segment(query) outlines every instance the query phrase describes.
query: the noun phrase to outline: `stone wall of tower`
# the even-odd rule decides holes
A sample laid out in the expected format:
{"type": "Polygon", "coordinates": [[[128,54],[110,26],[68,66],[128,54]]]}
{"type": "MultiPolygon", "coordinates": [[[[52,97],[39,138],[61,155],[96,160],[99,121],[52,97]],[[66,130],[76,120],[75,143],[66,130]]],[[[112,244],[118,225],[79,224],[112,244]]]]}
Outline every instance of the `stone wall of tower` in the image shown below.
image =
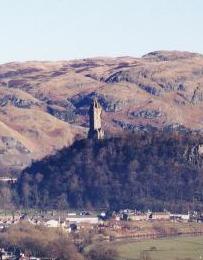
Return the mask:
{"type": "Polygon", "coordinates": [[[98,102],[96,101],[94,105],[93,114],[94,121],[94,125],[93,126],[94,130],[100,129],[101,127],[101,117],[102,109],[98,102]]]}
{"type": "Polygon", "coordinates": [[[90,126],[88,136],[90,138],[102,139],[104,136],[104,131],[102,129],[101,120],[102,108],[98,101],[95,98],[90,106],[89,113],[89,118],[90,126]]]}

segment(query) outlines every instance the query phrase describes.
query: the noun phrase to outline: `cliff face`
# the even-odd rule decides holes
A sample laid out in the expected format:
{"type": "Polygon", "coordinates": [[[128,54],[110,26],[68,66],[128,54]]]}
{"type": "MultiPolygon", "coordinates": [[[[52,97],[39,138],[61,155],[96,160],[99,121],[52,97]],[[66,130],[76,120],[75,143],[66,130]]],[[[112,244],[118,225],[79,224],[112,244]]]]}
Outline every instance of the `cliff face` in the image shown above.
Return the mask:
{"type": "Polygon", "coordinates": [[[101,58],[54,62],[38,62],[12,63],[0,65],[0,167],[2,174],[13,169],[24,168],[32,159],[41,158],[65,146],[69,146],[77,135],[86,136],[88,124],[88,110],[92,99],[96,97],[104,109],[103,118],[103,127],[106,132],[116,133],[128,130],[133,131],[150,129],[152,127],[165,127],[169,125],[182,125],[188,128],[201,129],[203,120],[202,114],[203,104],[203,56],[198,54],[183,52],[175,52],[160,51],[147,54],[141,58],[124,57],[120,58],[101,58]]]}

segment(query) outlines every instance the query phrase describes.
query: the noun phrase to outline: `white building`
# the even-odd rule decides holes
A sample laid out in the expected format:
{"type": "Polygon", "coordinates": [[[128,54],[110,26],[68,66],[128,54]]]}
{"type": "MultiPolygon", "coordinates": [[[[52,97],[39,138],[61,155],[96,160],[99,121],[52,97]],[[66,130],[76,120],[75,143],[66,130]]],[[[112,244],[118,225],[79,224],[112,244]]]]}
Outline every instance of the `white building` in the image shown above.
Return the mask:
{"type": "Polygon", "coordinates": [[[170,218],[173,220],[181,220],[187,222],[190,220],[190,215],[188,214],[170,214],[170,218]]]}
{"type": "Polygon", "coordinates": [[[44,224],[48,227],[55,228],[60,227],[60,225],[59,221],[55,220],[49,220],[44,224]]]}
{"type": "Polygon", "coordinates": [[[99,220],[97,216],[69,216],[66,218],[66,222],[67,221],[71,223],[76,223],[78,224],[83,223],[94,224],[98,224],[99,222],[99,220]]]}

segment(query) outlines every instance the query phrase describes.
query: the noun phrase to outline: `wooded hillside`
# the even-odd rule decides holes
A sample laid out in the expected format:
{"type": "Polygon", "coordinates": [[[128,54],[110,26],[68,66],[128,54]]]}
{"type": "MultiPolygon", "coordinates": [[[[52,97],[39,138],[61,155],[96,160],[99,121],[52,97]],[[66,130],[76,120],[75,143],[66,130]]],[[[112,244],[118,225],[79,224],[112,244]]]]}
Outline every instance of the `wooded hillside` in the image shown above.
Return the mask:
{"type": "Polygon", "coordinates": [[[106,139],[102,141],[83,140],[75,142],[71,147],[62,150],[55,155],[38,162],[33,163],[31,167],[26,169],[19,180],[17,187],[19,198],[19,203],[26,207],[55,208],[65,208],[69,207],[74,208],[109,208],[113,209],[128,208],[163,210],[165,208],[173,210],[186,211],[189,209],[194,209],[203,208],[203,183],[202,160],[197,151],[198,144],[202,142],[202,138],[198,133],[173,131],[170,132],[155,130],[150,133],[141,133],[123,137],[118,137],[106,139]]]}

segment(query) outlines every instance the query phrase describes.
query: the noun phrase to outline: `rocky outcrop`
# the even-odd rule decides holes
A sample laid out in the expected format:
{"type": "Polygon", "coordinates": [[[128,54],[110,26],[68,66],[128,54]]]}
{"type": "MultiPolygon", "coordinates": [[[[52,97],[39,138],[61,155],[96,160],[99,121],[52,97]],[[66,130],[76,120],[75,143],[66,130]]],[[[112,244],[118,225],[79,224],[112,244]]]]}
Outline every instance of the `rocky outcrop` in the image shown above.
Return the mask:
{"type": "Polygon", "coordinates": [[[197,144],[196,146],[195,144],[190,146],[185,150],[183,157],[188,163],[192,165],[200,168],[201,166],[202,168],[203,162],[203,157],[201,145],[197,144]]]}
{"type": "Polygon", "coordinates": [[[29,108],[33,105],[40,105],[36,102],[31,101],[33,100],[24,100],[15,96],[16,95],[7,95],[1,98],[0,99],[0,107],[3,107],[9,104],[11,104],[16,107],[21,108],[29,108]]]}
{"type": "Polygon", "coordinates": [[[132,132],[154,132],[152,131],[156,129],[156,127],[149,125],[139,125],[131,124],[131,123],[119,120],[115,120],[114,118],[113,123],[116,125],[120,127],[124,130],[126,130],[132,132]]]}
{"type": "Polygon", "coordinates": [[[197,57],[202,57],[202,55],[195,53],[188,52],[174,51],[153,51],[155,52],[151,52],[143,56],[143,60],[144,59],[157,62],[160,61],[169,61],[189,59],[197,57]]]}
{"type": "Polygon", "coordinates": [[[166,133],[177,132],[184,134],[190,134],[192,130],[184,126],[177,123],[176,124],[172,124],[166,125],[163,129],[166,133]]]}
{"type": "MultiPolygon", "coordinates": [[[[133,124],[129,122],[123,120],[119,120],[113,119],[113,123],[118,126],[125,130],[132,132],[153,132],[153,130],[155,130],[160,128],[154,125],[147,124],[143,125],[133,124]]],[[[165,125],[161,130],[166,133],[173,133],[178,132],[186,135],[191,133],[191,129],[189,129],[183,126],[184,125],[175,124],[171,124],[169,125],[165,125]]]]}
{"type": "Polygon", "coordinates": [[[125,106],[126,102],[122,100],[117,99],[113,96],[109,95],[105,95],[99,94],[95,92],[93,92],[87,95],[82,95],[80,94],[76,96],[70,100],[73,105],[77,108],[80,115],[80,113],[85,114],[87,114],[89,107],[93,99],[96,98],[102,106],[105,111],[108,112],[116,112],[121,111],[124,106],[125,106]]]}
{"type": "Polygon", "coordinates": [[[153,119],[162,117],[164,114],[161,112],[157,110],[141,110],[133,112],[130,114],[134,117],[138,118],[153,119]]]}
{"type": "Polygon", "coordinates": [[[24,145],[14,138],[9,136],[1,136],[0,139],[0,174],[6,174],[12,172],[18,172],[31,163],[31,153],[24,145]]]}
{"type": "Polygon", "coordinates": [[[140,72],[141,71],[137,72],[136,70],[130,69],[132,70],[126,71],[127,70],[116,72],[116,73],[111,75],[110,77],[105,80],[105,82],[109,84],[111,83],[128,82],[136,84],[138,87],[142,89],[148,93],[152,95],[159,96],[161,92],[161,88],[156,84],[150,83],[145,82],[148,74],[146,71],[140,72]]]}
{"type": "Polygon", "coordinates": [[[60,107],[56,106],[52,106],[50,105],[48,106],[47,107],[47,112],[57,118],[61,120],[66,122],[73,123],[76,121],[77,116],[74,110],[75,109],[68,108],[64,108],[64,109],[60,107]]]}
{"type": "Polygon", "coordinates": [[[1,147],[1,151],[0,153],[3,154],[9,151],[9,150],[16,149],[16,151],[17,151],[24,154],[29,154],[30,152],[27,148],[18,141],[15,139],[9,136],[1,136],[0,139],[1,147]]]}

